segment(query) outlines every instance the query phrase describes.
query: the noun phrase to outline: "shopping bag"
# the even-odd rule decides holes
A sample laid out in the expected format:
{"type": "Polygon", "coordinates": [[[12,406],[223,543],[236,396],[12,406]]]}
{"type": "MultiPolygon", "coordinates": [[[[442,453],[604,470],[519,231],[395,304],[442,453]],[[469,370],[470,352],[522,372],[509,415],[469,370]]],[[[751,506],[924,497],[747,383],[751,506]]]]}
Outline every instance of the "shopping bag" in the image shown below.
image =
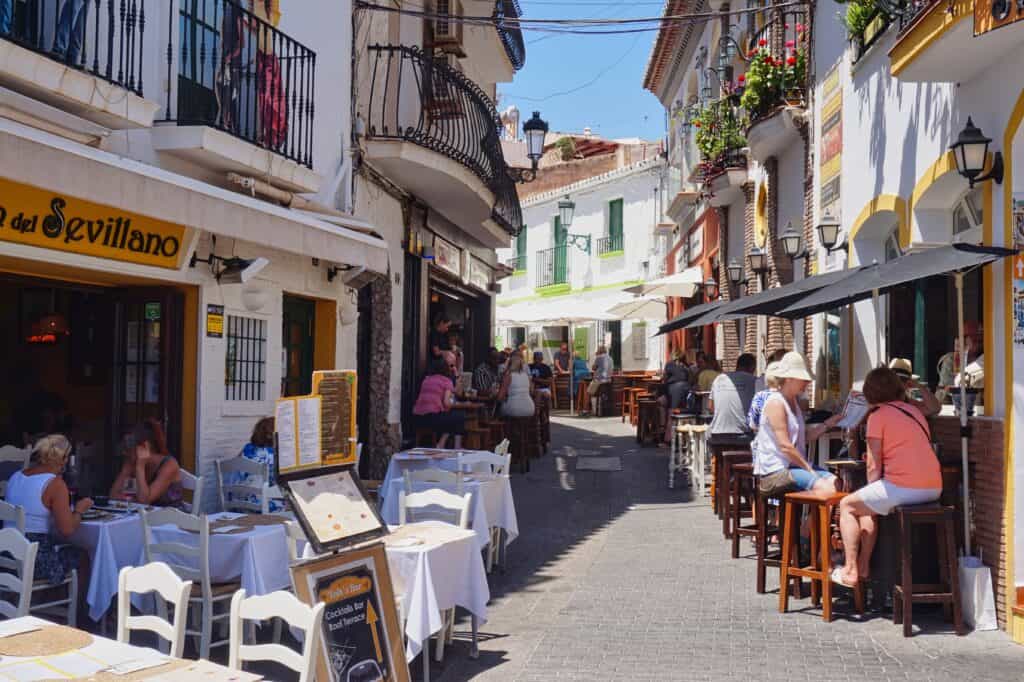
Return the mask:
{"type": "Polygon", "coordinates": [[[961,556],[959,562],[959,573],[961,600],[964,621],[976,631],[989,630],[994,630],[998,629],[991,574],[991,569],[982,563],[980,558],[972,556],[961,556]]]}

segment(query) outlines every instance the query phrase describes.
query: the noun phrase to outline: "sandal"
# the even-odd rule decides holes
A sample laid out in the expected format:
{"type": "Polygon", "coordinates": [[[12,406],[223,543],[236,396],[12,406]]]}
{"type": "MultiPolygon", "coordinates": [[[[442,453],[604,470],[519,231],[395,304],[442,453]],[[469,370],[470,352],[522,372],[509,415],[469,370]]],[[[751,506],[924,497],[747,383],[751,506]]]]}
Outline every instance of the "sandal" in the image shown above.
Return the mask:
{"type": "Polygon", "coordinates": [[[858,586],[854,584],[849,584],[844,581],[842,577],[842,571],[843,567],[839,566],[834,568],[831,574],[831,581],[836,584],[850,589],[854,589],[858,586]]]}

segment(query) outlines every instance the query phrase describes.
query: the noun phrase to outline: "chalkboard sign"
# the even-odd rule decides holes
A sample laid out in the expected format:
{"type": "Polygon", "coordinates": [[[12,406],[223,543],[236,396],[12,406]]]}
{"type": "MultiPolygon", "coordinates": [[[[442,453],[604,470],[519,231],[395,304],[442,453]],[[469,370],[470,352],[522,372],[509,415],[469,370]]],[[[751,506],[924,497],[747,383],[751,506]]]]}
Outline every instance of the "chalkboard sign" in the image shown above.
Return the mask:
{"type": "Polygon", "coordinates": [[[334,682],[409,682],[409,675],[384,545],[376,543],[292,566],[292,579],[296,594],[310,605],[322,601],[326,604],[322,626],[322,647],[317,666],[317,680],[334,682]]]}

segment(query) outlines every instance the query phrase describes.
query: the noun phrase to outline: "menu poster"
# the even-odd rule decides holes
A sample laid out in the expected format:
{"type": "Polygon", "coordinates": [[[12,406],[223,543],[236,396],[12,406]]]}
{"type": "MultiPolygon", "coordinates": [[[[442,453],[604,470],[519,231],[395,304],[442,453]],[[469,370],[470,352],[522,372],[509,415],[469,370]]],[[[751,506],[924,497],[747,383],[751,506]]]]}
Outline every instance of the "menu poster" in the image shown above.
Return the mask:
{"type": "Polygon", "coordinates": [[[296,398],[286,398],[277,400],[275,414],[275,430],[277,438],[277,471],[282,474],[293,470],[321,466],[320,396],[303,396],[296,398]]]}
{"type": "Polygon", "coordinates": [[[317,680],[334,682],[372,681],[389,682],[406,682],[410,680],[384,545],[377,543],[295,565],[291,570],[296,595],[309,605],[324,601],[325,607],[321,630],[321,649],[317,662],[317,680]]]}
{"type": "Polygon", "coordinates": [[[350,370],[339,371],[317,371],[313,373],[313,393],[321,397],[323,465],[356,464],[356,424],[357,372],[350,370]]]}
{"type": "Polygon", "coordinates": [[[295,399],[297,407],[296,431],[298,456],[298,467],[304,467],[317,466],[321,464],[321,400],[319,396],[308,396],[295,399]]]}
{"type": "Polygon", "coordinates": [[[295,515],[307,538],[318,554],[379,537],[387,533],[387,528],[374,506],[368,499],[356,474],[348,466],[320,469],[312,476],[305,478],[290,478],[282,481],[281,486],[295,515]]]}

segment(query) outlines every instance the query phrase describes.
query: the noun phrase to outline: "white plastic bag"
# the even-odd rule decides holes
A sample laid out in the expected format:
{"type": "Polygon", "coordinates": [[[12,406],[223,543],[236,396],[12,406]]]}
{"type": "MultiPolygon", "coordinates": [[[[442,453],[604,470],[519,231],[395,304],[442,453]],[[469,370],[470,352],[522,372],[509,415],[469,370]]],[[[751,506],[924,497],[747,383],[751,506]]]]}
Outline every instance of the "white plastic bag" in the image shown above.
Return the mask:
{"type": "Polygon", "coordinates": [[[972,556],[962,556],[959,560],[959,577],[962,609],[964,622],[977,631],[998,629],[992,581],[990,568],[982,563],[980,558],[972,556]]]}

